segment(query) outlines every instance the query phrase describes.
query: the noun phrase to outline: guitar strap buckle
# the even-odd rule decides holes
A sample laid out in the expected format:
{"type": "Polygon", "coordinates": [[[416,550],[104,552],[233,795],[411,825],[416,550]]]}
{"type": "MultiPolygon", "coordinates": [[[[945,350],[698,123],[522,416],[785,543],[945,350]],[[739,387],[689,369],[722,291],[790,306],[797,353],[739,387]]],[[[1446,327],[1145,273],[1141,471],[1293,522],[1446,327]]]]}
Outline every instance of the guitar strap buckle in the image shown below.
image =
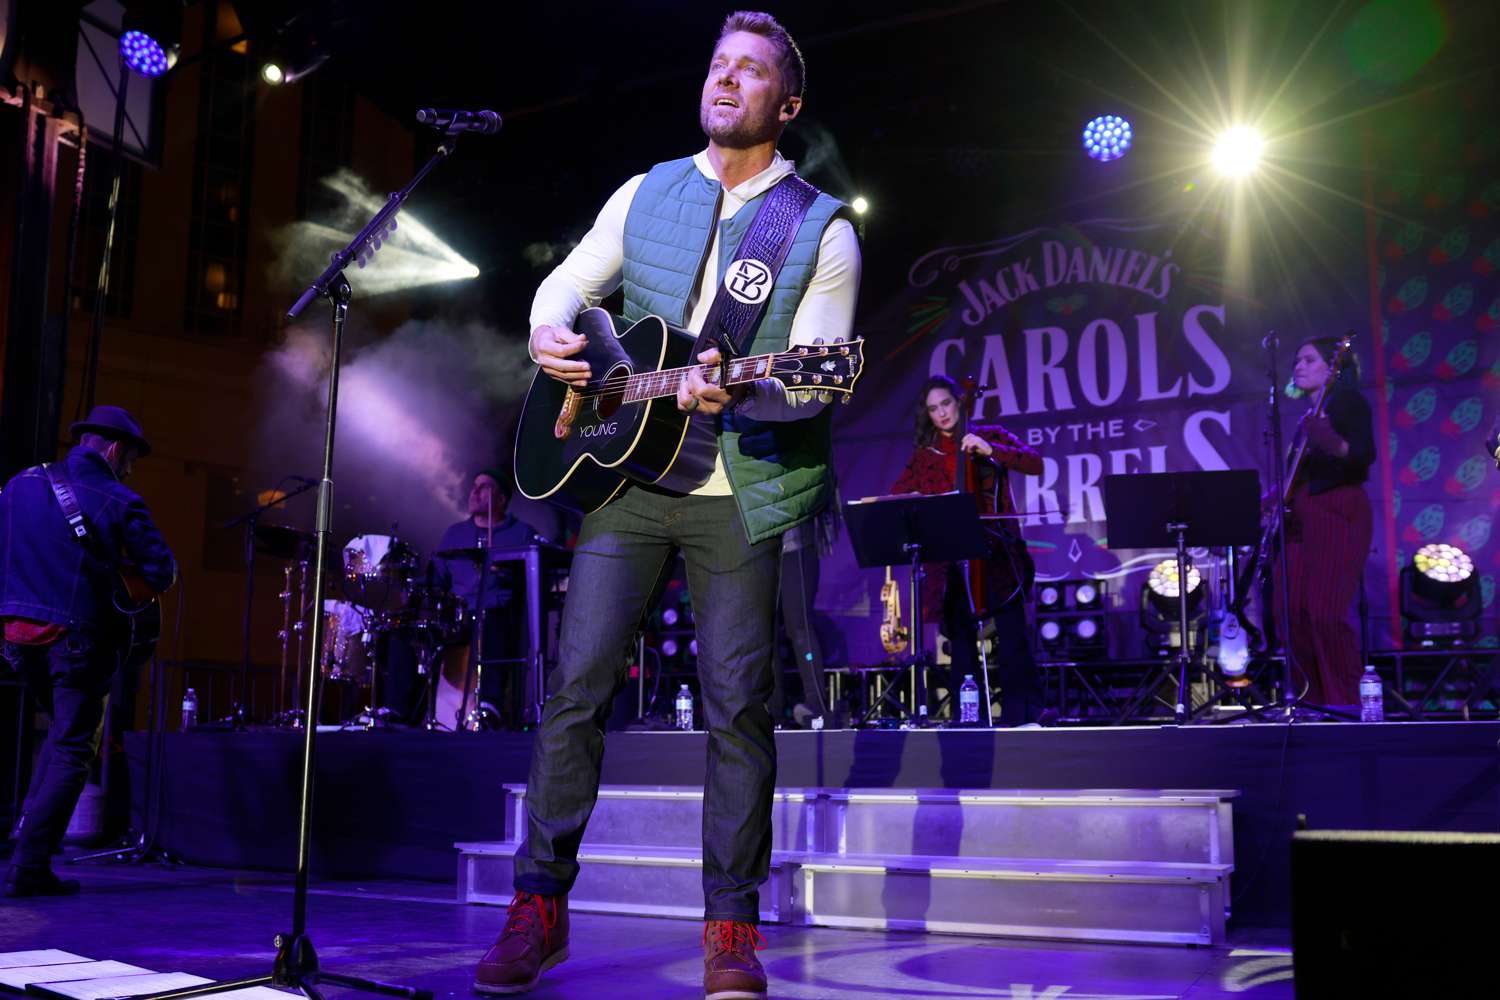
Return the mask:
{"type": "Polygon", "coordinates": [[[69,525],[80,542],[88,541],[88,532],[86,522],[71,486],[57,471],[54,463],[44,463],[41,468],[49,483],[56,499],[69,525]]]}

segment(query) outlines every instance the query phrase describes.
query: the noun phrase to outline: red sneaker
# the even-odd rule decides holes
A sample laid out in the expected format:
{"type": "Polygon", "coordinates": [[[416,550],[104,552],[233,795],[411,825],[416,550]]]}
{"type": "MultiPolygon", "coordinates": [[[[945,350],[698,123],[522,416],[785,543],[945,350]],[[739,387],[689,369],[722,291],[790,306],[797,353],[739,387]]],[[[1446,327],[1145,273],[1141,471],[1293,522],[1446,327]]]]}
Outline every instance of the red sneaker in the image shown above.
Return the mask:
{"type": "Polygon", "coordinates": [[[766,941],[753,923],[711,919],[705,923],[703,942],[705,955],[704,1000],[767,1000],[767,976],[755,953],[766,946],[766,941]]]}
{"type": "Polygon", "coordinates": [[[507,922],[498,939],[480,961],[473,987],[476,991],[488,994],[513,994],[527,992],[535,986],[543,973],[559,964],[568,957],[568,913],[566,896],[544,896],[517,891],[509,905],[507,922]]]}

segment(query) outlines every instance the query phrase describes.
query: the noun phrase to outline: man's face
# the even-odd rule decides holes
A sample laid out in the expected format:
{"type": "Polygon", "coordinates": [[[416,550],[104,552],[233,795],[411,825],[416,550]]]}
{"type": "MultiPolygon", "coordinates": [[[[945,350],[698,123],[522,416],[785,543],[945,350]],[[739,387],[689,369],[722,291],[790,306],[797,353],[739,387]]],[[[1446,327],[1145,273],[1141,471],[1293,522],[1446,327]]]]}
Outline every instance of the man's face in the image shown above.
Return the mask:
{"type": "Polygon", "coordinates": [[[717,145],[728,148],[747,148],[775,141],[786,121],[793,117],[800,106],[800,97],[787,97],[778,67],[778,48],[764,36],[747,32],[735,32],[723,37],[714,52],[702,92],[700,107],[700,123],[705,134],[717,145]],[[790,104],[793,110],[783,119],[783,108],[790,104]]]}
{"type": "Polygon", "coordinates": [[[134,461],[139,457],[137,450],[123,442],[116,442],[111,444],[106,453],[105,457],[115,474],[117,479],[122,482],[128,479],[132,473],[134,461]]]}
{"type": "Polygon", "coordinates": [[[485,516],[492,510],[495,517],[503,516],[508,500],[492,476],[480,475],[474,479],[469,496],[468,511],[471,516],[485,516]]]}

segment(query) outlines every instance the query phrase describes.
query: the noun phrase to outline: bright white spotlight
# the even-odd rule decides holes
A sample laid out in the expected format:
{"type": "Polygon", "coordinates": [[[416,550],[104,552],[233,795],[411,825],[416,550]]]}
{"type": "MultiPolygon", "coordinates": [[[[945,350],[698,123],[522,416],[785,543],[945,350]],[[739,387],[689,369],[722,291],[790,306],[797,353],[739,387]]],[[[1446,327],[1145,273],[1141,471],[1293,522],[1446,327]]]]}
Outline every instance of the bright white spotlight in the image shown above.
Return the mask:
{"type": "Polygon", "coordinates": [[[285,73],[281,66],[274,62],[266,62],[261,69],[261,77],[264,82],[273,86],[279,85],[285,81],[285,73]]]}
{"type": "Polygon", "coordinates": [[[1232,177],[1242,177],[1252,172],[1258,164],[1264,144],[1258,132],[1248,126],[1238,126],[1222,134],[1215,144],[1211,157],[1213,165],[1220,173],[1232,177]]]}
{"type": "Polygon", "coordinates": [[[869,202],[864,196],[856,196],[851,202],[851,207],[856,214],[863,215],[869,210],[869,202]]]}
{"type": "MultiPolygon", "coordinates": [[[[359,273],[355,282],[359,293],[377,295],[429,284],[478,278],[480,269],[455,251],[414,215],[403,211],[397,224],[381,242],[380,249],[359,273]]],[[[302,221],[294,224],[289,242],[294,273],[311,273],[326,265],[330,251],[343,246],[357,229],[383,206],[386,199],[376,194],[351,171],[345,169],[319,182],[344,197],[343,212],[326,223],[302,221]]]]}

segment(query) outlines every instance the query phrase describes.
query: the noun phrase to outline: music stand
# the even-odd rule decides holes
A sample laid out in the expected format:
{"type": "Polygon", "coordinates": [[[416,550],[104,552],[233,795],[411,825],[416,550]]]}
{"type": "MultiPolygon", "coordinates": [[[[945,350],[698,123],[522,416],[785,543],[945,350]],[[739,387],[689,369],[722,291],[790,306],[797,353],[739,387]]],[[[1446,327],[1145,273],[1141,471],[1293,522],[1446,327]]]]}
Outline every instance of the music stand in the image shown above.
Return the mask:
{"type": "Polygon", "coordinates": [[[1104,502],[1108,517],[1108,546],[1111,550],[1173,547],[1176,551],[1180,640],[1177,658],[1178,688],[1174,714],[1179,725],[1187,721],[1187,672],[1193,656],[1188,621],[1188,546],[1225,547],[1257,544],[1260,530],[1259,479],[1258,470],[1231,470],[1223,471],[1111,475],[1103,478],[1104,502]]]}
{"type": "MultiPolygon", "coordinates": [[[[872,568],[906,564],[910,566],[910,599],[912,655],[907,665],[913,672],[915,687],[914,705],[911,711],[893,701],[902,712],[915,717],[920,725],[926,722],[927,710],[924,671],[929,664],[924,642],[921,594],[924,562],[947,563],[982,558],[989,552],[973,493],[950,492],[941,494],[908,494],[864,498],[844,504],[844,517],[859,567],[872,568]]],[[[879,706],[879,702],[867,709],[866,722],[879,706]]],[[[890,699],[887,691],[880,700],[890,699]]],[[[988,698],[988,679],[984,684],[988,698]]]]}

